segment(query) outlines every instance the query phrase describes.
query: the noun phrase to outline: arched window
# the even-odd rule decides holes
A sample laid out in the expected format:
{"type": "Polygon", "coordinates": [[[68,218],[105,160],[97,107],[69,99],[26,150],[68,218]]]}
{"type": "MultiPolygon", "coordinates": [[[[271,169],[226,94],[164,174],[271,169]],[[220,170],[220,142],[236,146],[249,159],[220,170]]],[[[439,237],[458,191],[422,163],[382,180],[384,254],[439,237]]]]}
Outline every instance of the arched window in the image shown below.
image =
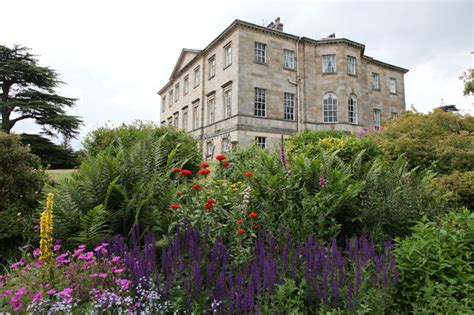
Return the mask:
{"type": "Polygon", "coordinates": [[[323,108],[324,122],[330,123],[334,123],[337,122],[337,98],[336,94],[332,93],[327,93],[324,95],[323,102],[323,108]]]}
{"type": "Polygon", "coordinates": [[[354,95],[350,95],[348,99],[348,122],[352,124],[357,124],[358,122],[357,103],[357,97],[354,95]]]}

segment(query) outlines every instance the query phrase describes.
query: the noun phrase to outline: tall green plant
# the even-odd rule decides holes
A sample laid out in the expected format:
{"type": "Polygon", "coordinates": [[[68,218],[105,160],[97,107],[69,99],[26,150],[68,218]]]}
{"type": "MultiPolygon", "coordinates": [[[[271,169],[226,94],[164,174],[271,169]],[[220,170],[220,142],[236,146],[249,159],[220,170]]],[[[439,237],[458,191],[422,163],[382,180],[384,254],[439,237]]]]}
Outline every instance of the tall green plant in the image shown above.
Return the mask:
{"type": "Polygon", "coordinates": [[[185,165],[189,160],[181,158],[181,147],[178,143],[172,151],[168,150],[169,135],[165,134],[159,138],[155,138],[151,135],[144,135],[131,147],[124,146],[119,139],[115,147],[110,146],[96,155],[88,155],[76,173],[59,186],[56,193],[57,199],[56,218],[57,222],[56,237],[83,243],[94,243],[105,237],[120,234],[130,237],[132,227],[138,224],[142,233],[148,230],[159,236],[167,231],[169,220],[169,206],[173,195],[174,181],[170,175],[172,167],[185,165]]]}

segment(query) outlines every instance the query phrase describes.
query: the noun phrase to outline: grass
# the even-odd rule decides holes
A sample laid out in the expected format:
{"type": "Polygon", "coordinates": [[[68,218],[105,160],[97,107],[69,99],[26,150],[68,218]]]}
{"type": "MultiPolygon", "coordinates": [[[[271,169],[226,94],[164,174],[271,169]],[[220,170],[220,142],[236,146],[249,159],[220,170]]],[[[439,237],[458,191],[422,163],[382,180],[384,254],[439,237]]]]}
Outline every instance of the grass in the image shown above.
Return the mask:
{"type": "Polygon", "coordinates": [[[51,179],[55,182],[58,182],[72,175],[72,173],[76,172],[76,169],[56,169],[52,170],[47,170],[46,172],[51,179]]]}

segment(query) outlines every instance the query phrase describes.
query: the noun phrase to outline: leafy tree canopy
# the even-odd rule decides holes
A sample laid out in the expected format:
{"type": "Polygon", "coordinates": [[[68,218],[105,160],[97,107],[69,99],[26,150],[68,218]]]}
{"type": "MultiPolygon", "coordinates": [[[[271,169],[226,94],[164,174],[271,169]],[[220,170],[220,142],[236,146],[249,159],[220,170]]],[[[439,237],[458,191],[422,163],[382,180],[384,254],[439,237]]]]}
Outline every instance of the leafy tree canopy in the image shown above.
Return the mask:
{"type": "Polygon", "coordinates": [[[73,106],[76,99],[64,97],[56,94],[55,89],[64,82],[59,80],[59,76],[56,71],[48,67],[38,66],[38,60],[30,52],[29,48],[17,45],[12,48],[0,45],[0,95],[1,129],[8,134],[17,122],[27,119],[32,119],[43,128],[43,132],[48,135],[62,134],[66,136],[76,136],[82,122],[79,117],[66,114],[66,109],[73,106]]]}

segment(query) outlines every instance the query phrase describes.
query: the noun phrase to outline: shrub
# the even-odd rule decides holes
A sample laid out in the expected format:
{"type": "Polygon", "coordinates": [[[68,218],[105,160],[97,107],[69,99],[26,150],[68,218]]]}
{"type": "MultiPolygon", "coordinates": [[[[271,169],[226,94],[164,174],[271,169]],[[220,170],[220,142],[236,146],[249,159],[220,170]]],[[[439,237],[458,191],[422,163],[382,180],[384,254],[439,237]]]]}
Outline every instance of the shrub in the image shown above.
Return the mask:
{"type": "Polygon", "coordinates": [[[93,156],[97,155],[102,151],[111,146],[113,151],[116,152],[133,147],[136,143],[148,138],[153,138],[158,139],[166,134],[165,140],[163,141],[162,145],[167,152],[171,152],[178,144],[181,149],[174,154],[178,154],[174,159],[185,161],[184,167],[193,171],[197,171],[201,160],[202,155],[197,141],[192,138],[184,131],[168,126],[158,127],[152,123],[148,123],[136,121],[130,125],[123,125],[115,128],[105,127],[99,128],[89,133],[83,142],[84,153],[93,156]]]}
{"type": "Polygon", "coordinates": [[[474,171],[464,172],[455,171],[451,174],[442,176],[434,179],[434,183],[441,191],[448,192],[452,193],[455,201],[459,204],[466,207],[471,210],[474,210],[474,171]]]}
{"type": "Polygon", "coordinates": [[[60,145],[55,144],[48,139],[38,135],[28,134],[22,134],[21,139],[22,143],[30,146],[31,153],[37,155],[41,160],[42,165],[51,169],[70,169],[78,166],[78,156],[77,152],[73,152],[72,149],[67,148],[67,149],[60,145]]]}
{"type": "Polygon", "coordinates": [[[373,133],[369,136],[381,147],[385,155],[392,160],[396,160],[403,154],[411,167],[420,167],[424,169],[431,169],[441,174],[449,174],[456,170],[461,171],[472,171],[474,167],[473,145],[474,141],[474,117],[461,115],[456,113],[436,110],[432,113],[426,114],[414,112],[407,112],[395,120],[392,120],[388,126],[378,133],[373,133]]]}
{"type": "Polygon", "coordinates": [[[0,250],[2,254],[0,259],[0,263],[4,263],[14,249],[28,238],[33,230],[33,214],[34,210],[37,206],[37,200],[40,195],[45,179],[45,175],[41,168],[40,160],[35,155],[31,154],[29,148],[21,144],[19,136],[0,132],[0,194],[1,198],[0,207],[0,215],[2,219],[0,223],[0,250]]]}
{"type": "Polygon", "coordinates": [[[413,311],[425,313],[441,313],[445,314],[460,313],[466,310],[474,295],[474,269],[472,253],[474,253],[474,214],[466,209],[458,212],[454,211],[444,215],[433,221],[429,221],[425,218],[413,228],[413,235],[403,240],[399,240],[395,250],[396,259],[400,272],[400,280],[397,292],[398,303],[403,311],[413,311]]]}
{"type": "Polygon", "coordinates": [[[159,239],[162,234],[166,234],[170,222],[169,209],[177,182],[175,177],[171,176],[171,168],[180,167],[189,163],[189,159],[183,159],[182,149],[187,153],[188,147],[175,144],[170,151],[169,147],[170,143],[169,134],[165,133],[157,139],[154,133],[149,133],[137,141],[133,146],[123,148],[118,150],[114,147],[110,146],[94,155],[87,155],[77,172],[58,186],[56,191],[57,199],[56,217],[58,221],[58,227],[56,231],[56,238],[87,244],[94,244],[99,242],[105,237],[120,234],[130,238],[131,227],[138,224],[143,232],[151,230],[159,239]]]}

